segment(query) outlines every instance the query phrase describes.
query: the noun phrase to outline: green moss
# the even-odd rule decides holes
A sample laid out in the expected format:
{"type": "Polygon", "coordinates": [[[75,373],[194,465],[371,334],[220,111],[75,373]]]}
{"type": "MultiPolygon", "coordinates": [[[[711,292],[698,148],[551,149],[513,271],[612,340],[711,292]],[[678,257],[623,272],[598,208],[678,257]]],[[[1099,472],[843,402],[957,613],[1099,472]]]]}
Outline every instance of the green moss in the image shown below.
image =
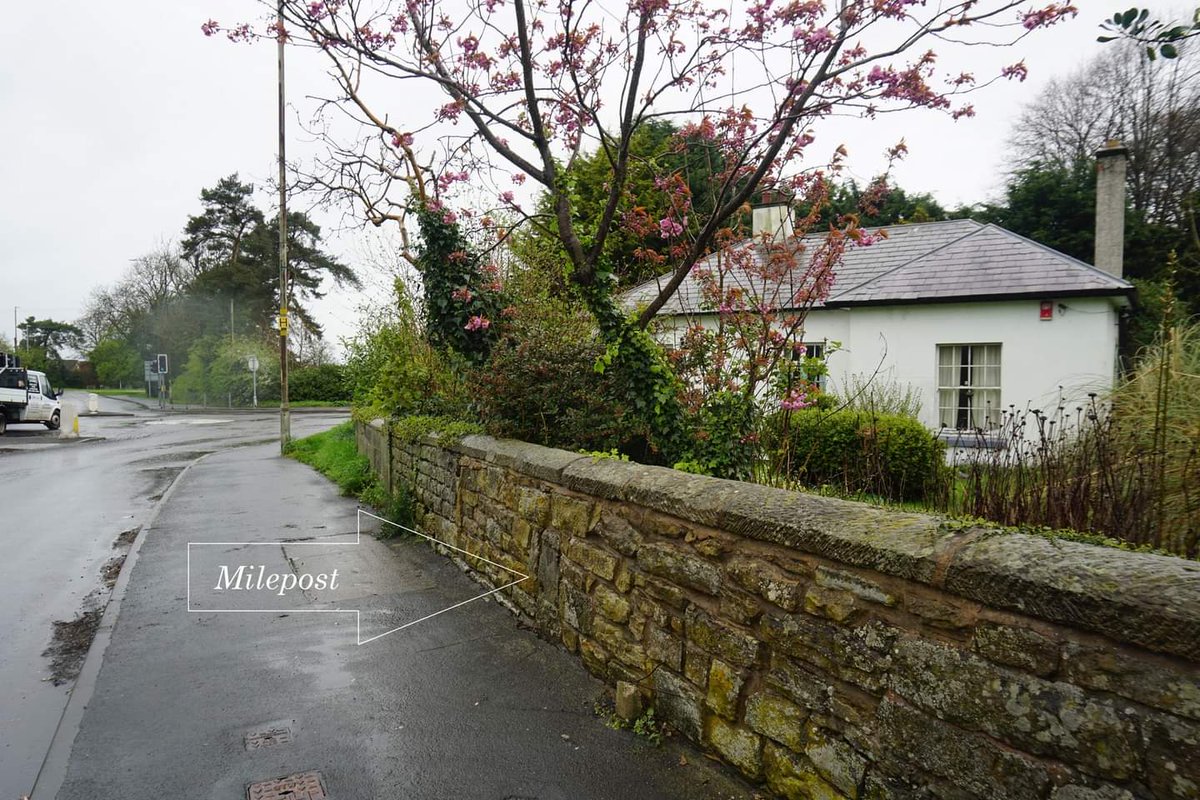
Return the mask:
{"type": "Polygon", "coordinates": [[[1022,534],[1044,538],[1053,542],[1068,541],[1134,552],[1170,556],[1178,558],[1183,557],[1178,554],[1144,545],[1135,545],[1131,543],[1097,534],[1037,526],[1008,526],[975,517],[965,516],[949,518],[939,524],[939,530],[946,533],[958,533],[970,530],[984,529],[984,538],[989,538],[1009,534],[1022,534]]]}
{"type": "Polygon", "coordinates": [[[406,443],[419,442],[432,435],[436,435],[442,443],[457,443],[465,436],[483,433],[483,428],[476,423],[446,417],[421,415],[409,415],[396,418],[389,422],[389,428],[394,439],[406,443]]]}

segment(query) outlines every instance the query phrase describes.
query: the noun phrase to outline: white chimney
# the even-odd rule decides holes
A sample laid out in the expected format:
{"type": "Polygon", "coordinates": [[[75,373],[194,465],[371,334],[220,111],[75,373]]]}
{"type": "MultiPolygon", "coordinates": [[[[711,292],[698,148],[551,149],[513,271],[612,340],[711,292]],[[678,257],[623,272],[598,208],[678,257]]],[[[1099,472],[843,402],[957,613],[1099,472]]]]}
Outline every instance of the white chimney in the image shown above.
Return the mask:
{"type": "Polygon", "coordinates": [[[771,190],[764,190],[761,202],[752,208],[752,234],[755,239],[759,239],[765,234],[770,234],[774,242],[778,242],[793,236],[790,199],[787,195],[771,190]]]}
{"type": "Polygon", "coordinates": [[[1128,149],[1117,140],[1108,140],[1103,148],[1096,152],[1096,190],[1094,266],[1118,278],[1123,278],[1123,259],[1126,193],[1126,177],[1128,149]]]}

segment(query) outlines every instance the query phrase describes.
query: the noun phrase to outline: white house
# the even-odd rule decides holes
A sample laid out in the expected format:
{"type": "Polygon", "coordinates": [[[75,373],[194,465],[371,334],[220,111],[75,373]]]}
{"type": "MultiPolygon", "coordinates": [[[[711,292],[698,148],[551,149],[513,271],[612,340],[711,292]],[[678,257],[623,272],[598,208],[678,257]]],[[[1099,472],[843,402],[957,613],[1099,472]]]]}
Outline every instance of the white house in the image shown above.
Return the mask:
{"type": "MultiPolygon", "coordinates": [[[[842,344],[827,360],[829,387],[835,394],[873,374],[877,380],[908,384],[921,398],[921,420],[934,430],[991,430],[1001,423],[1003,410],[1041,409],[1051,414],[1064,396],[1070,407],[1086,403],[1088,392],[1103,393],[1112,387],[1117,373],[1120,331],[1134,288],[1121,276],[1124,202],[1124,149],[1113,143],[1099,155],[1097,268],[997,226],[966,220],[892,226],[874,245],[847,250],[827,299],[808,312],[803,341],[819,353],[830,341],[842,344]]],[[[699,282],[691,275],[660,312],[664,337],[676,338],[689,323],[715,327],[717,315],[702,302],[699,282]]],[[[755,229],[791,234],[784,205],[755,208],[755,229]]],[[[624,300],[632,307],[657,295],[659,280],[652,280],[629,291],[624,300]]]]}

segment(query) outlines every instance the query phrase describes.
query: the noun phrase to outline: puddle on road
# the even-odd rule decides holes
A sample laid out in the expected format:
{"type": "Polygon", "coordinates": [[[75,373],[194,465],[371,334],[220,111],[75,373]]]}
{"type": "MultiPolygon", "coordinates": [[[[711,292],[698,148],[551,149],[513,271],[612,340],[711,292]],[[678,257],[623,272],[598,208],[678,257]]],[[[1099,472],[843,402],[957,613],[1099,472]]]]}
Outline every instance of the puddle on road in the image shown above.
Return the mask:
{"type": "Polygon", "coordinates": [[[194,450],[188,451],[170,452],[140,459],[130,463],[134,465],[159,464],[177,462],[192,461],[215,451],[211,450],[194,450]]]}
{"type": "Polygon", "coordinates": [[[138,472],[148,477],[150,483],[146,490],[148,495],[147,499],[152,502],[160,500],[167,489],[178,475],[184,470],[186,466],[164,466],[166,467],[143,469],[138,472]]]}

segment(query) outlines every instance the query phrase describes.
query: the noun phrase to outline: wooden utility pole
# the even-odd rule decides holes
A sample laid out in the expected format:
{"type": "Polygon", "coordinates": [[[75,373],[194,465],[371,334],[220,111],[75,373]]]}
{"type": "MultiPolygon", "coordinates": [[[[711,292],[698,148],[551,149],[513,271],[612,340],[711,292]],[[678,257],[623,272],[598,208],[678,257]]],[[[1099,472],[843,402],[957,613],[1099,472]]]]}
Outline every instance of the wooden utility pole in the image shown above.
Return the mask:
{"type": "Polygon", "coordinates": [[[279,286],[280,304],[279,327],[280,362],[280,437],[281,453],[285,452],[290,438],[290,412],[288,398],[288,283],[285,136],[285,87],[284,76],[285,42],[283,9],[285,0],[279,0],[277,12],[278,103],[279,240],[279,286]]]}

